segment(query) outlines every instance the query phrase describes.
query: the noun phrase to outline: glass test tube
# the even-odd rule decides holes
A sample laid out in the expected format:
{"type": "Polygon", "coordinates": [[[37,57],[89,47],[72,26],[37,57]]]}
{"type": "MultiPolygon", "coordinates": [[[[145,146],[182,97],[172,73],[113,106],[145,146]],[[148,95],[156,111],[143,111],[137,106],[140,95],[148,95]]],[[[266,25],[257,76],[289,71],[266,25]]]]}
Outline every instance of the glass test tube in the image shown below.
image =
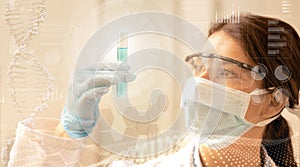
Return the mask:
{"type": "MultiPolygon", "coordinates": [[[[127,37],[127,33],[125,32],[121,32],[119,35],[119,42],[117,50],[117,61],[122,62],[126,62],[127,60],[128,41],[127,37]]],[[[120,97],[124,97],[126,95],[127,89],[127,84],[124,82],[120,82],[122,83],[118,83],[116,89],[117,87],[117,96],[120,97]]]]}

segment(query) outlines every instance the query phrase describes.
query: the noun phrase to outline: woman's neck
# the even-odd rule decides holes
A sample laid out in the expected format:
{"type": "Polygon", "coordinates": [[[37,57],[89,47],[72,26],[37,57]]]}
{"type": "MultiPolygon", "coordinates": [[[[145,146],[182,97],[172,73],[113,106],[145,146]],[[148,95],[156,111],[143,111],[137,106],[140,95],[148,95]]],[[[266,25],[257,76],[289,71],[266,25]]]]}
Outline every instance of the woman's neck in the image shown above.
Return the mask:
{"type": "Polygon", "coordinates": [[[202,144],[199,148],[199,155],[202,162],[203,166],[211,166],[215,167],[220,166],[227,166],[225,165],[232,166],[260,166],[261,163],[260,156],[261,141],[263,130],[264,128],[255,127],[249,131],[232,144],[224,148],[218,150],[212,149],[209,148],[202,144]]]}

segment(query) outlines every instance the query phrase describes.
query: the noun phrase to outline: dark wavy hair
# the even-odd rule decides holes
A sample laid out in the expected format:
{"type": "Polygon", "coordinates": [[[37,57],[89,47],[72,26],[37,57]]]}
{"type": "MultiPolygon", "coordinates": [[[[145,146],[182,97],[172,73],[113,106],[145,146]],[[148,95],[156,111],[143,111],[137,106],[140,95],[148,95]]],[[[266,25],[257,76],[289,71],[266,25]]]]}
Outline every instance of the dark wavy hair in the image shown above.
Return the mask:
{"type": "MultiPolygon", "coordinates": [[[[263,88],[276,87],[282,87],[289,91],[289,107],[292,108],[299,103],[298,98],[300,83],[300,43],[299,36],[294,28],[287,23],[278,19],[249,14],[248,13],[223,19],[212,25],[209,31],[209,36],[218,31],[223,31],[229,35],[241,45],[246,55],[250,57],[256,64],[263,64],[267,70],[267,74],[263,81],[263,88]],[[285,80],[281,80],[275,77],[276,68],[281,65],[284,66],[289,70],[289,78],[285,80]]],[[[263,167],[266,163],[263,149],[265,149],[269,155],[278,166],[294,167],[298,166],[295,162],[289,127],[286,120],[281,116],[266,126],[263,134],[261,152],[261,164],[263,167]]]]}

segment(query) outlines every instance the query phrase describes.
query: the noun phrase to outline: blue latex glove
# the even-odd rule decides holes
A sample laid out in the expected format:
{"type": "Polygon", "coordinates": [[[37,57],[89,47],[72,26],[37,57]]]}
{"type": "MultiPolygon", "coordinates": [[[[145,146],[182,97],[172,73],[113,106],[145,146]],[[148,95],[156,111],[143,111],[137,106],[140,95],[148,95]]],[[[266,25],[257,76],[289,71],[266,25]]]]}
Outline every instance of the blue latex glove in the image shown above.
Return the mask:
{"type": "Polygon", "coordinates": [[[64,109],[61,113],[61,122],[66,132],[73,138],[79,138],[87,136],[92,130],[95,125],[97,120],[99,116],[99,112],[98,105],[102,96],[108,92],[108,88],[112,85],[122,82],[128,82],[134,80],[134,75],[129,72],[130,66],[124,63],[104,63],[99,66],[84,68],[75,71],[69,86],[69,91],[64,109]]]}

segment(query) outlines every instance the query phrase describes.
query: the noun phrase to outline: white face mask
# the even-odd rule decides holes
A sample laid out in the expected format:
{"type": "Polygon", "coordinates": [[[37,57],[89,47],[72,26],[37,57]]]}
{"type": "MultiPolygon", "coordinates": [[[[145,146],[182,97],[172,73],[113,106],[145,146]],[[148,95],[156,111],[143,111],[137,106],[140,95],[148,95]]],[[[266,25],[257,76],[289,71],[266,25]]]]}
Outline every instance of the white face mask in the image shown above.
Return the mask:
{"type": "Polygon", "coordinates": [[[253,100],[258,100],[257,95],[261,96],[269,92],[263,89],[256,90],[250,93],[246,93],[241,91],[230,88],[224,86],[199,77],[195,78],[190,78],[186,83],[183,91],[181,105],[182,108],[185,113],[186,127],[196,133],[199,138],[199,141],[214,149],[219,149],[228,146],[237,140],[237,139],[254,126],[264,126],[268,124],[278,117],[279,115],[264,121],[254,124],[246,120],[245,117],[251,98],[253,100]]]}

